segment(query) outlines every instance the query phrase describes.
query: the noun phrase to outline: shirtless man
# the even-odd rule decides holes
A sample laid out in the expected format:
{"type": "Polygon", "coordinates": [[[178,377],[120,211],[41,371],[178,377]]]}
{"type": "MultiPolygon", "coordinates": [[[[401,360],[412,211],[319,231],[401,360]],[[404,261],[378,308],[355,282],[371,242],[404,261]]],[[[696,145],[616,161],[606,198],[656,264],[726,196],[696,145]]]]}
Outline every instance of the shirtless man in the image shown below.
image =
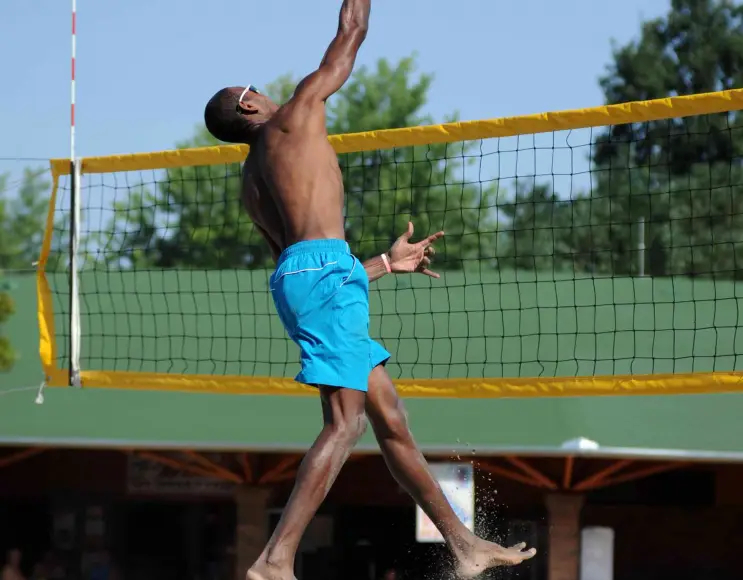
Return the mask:
{"type": "Polygon", "coordinates": [[[262,554],[247,573],[247,580],[292,580],[296,550],[304,532],[365,429],[368,416],[390,472],[437,526],[454,556],[458,578],[471,579],[492,567],[518,564],[536,554],[521,544],[508,549],[478,538],[458,520],[409,431],[406,413],[384,365],[391,355],[369,337],[368,284],[388,273],[416,272],[439,277],[428,269],[433,252],[432,243],[443,235],[441,231],[418,243],[411,243],[412,223],[387,253],[360,263],[351,253],[345,240],[343,179],[336,155],[327,139],[325,102],[347,82],[368,28],[371,0],[345,0],[342,4],[338,31],[318,69],[300,83],[290,101],[280,107],[252,86],[225,88],[216,93],[206,106],[205,123],[212,135],[225,142],[250,144],[251,151],[243,170],[243,197],[246,210],[272,250],[277,266],[269,282],[276,308],[288,335],[300,346],[302,369],[295,379],[319,389],[325,426],[301,463],[294,488],[278,524],[262,554]]]}

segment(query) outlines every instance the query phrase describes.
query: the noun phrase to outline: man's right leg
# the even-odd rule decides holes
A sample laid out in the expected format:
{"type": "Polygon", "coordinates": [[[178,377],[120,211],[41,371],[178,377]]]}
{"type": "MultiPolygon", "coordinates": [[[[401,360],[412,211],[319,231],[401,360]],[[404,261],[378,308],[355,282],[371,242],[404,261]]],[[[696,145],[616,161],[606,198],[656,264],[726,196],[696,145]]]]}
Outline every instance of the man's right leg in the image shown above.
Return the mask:
{"type": "Polygon", "coordinates": [[[457,562],[456,570],[459,578],[474,578],[489,568],[514,565],[534,556],[535,550],[524,550],[524,543],[510,548],[505,548],[477,537],[459,520],[446,498],[440,486],[431,473],[424,457],[414,440],[409,428],[404,407],[384,367],[378,366],[370,373],[366,410],[384,458],[391,473],[401,487],[407,491],[417,504],[431,519],[445,539],[457,562]]]}
{"type": "Polygon", "coordinates": [[[293,580],[295,556],[301,537],[324,499],[353,448],[365,430],[366,420],[364,408],[365,402],[365,393],[357,390],[320,387],[324,425],[323,429],[301,463],[294,488],[277,526],[262,555],[247,573],[247,580],[293,580]]]}

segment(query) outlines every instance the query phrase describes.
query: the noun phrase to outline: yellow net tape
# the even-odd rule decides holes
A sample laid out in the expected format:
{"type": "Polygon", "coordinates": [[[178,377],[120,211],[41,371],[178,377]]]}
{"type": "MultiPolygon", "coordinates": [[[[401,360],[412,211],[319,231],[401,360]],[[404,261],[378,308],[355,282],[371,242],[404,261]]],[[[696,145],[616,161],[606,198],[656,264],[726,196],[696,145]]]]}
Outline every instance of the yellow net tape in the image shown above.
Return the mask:
{"type": "MultiPolygon", "coordinates": [[[[743,88],[726,91],[605,106],[496,119],[462,122],[331,136],[330,141],[338,154],[434,144],[448,143],[616,125],[630,123],[641,123],[681,117],[719,113],[743,109],[743,88]]],[[[222,146],[87,158],[83,159],[81,172],[86,174],[174,168],[243,162],[249,150],[247,146],[229,145],[222,146]]],[[[59,175],[67,175],[70,171],[69,159],[56,159],[50,162],[59,175]]]]}
{"type": "Polygon", "coordinates": [[[53,304],[52,294],[46,274],[46,270],[50,253],[53,234],[55,211],[60,174],[58,170],[59,164],[52,163],[52,187],[49,206],[40,256],[37,265],[37,297],[39,332],[40,338],[39,353],[44,371],[48,377],[55,373],[56,352],[53,304]]]}

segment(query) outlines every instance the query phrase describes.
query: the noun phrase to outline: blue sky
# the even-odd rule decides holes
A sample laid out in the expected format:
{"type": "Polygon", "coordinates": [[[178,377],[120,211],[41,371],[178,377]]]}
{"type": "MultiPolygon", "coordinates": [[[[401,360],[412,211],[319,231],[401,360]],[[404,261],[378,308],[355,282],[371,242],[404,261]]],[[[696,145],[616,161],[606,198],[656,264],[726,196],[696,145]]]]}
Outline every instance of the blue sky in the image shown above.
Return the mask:
{"type": "MultiPolygon", "coordinates": [[[[262,1],[206,0],[78,0],[78,155],[83,156],[149,151],[168,148],[190,135],[201,118],[204,102],[222,85],[251,83],[262,86],[284,72],[303,75],[315,68],[335,31],[340,0],[266,0],[262,1]]],[[[463,119],[497,117],[603,104],[597,79],[610,59],[612,38],[622,44],[638,34],[641,20],[665,13],[670,0],[507,0],[401,0],[375,0],[369,37],[359,58],[359,64],[373,64],[380,56],[395,60],[417,51],[420,70],[436,74],[427,109],[437,120],[456,109],[463,119]]],[[[66,0],[3,0],[0,4],[0,55],[5,83],[0,98],[1,157],[67,157],[69,153],[69,101],[70,5],[66,0]]],[[[19,162],[0,162],[0,170],[19,170],[19,162]]]]}

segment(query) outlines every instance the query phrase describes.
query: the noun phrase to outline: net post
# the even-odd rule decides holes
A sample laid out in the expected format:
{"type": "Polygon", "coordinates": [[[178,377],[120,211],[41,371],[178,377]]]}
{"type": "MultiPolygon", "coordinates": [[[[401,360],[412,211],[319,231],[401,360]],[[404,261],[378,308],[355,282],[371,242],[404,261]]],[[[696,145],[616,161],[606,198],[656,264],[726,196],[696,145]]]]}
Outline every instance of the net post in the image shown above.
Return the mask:
{"type": "Polygon", "coordinates": [[[76,387],[81,387],[80,370],[80,312],[79,289],[79,267],[78,260],[79,238],[80,204],[80,159],[73,159],[71,163],[70,227],[69,270],[70,317],[69,322],[70,333],[69,338],[69,386],[76,387]]]}
{"type": "Polygon", "coordinates": [[[80,324],[78,259],[80,208],[80,160],[76,158],[75,122],[76,76],[76,0],[71,0],[71,64],[70,135],[71,185],[70,208],[69,287],[70,310],[69,327],[70,331],[69,342],[69,386],[76,387],[81,387],[80,370],[80,324]]]}

